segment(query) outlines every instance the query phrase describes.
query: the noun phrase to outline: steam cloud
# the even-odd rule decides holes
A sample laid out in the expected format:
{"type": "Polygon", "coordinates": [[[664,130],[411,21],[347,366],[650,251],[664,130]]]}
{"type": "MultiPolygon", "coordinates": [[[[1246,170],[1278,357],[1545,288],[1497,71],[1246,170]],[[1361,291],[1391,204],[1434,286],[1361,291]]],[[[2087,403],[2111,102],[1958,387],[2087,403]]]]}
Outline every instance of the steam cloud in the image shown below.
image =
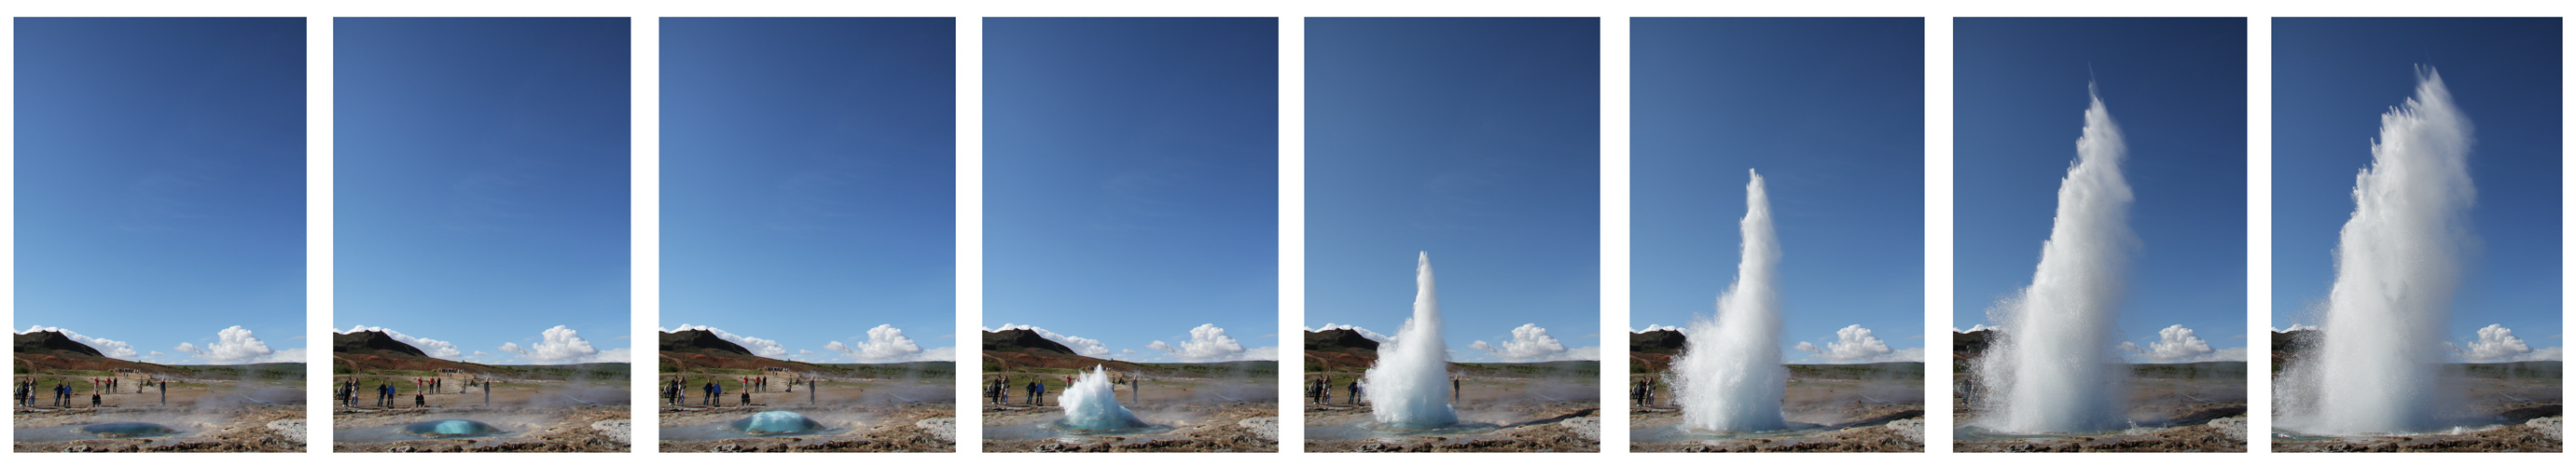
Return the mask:
{"type": "Polygon", "coordinates": [[[305,362],[305,355],[302,347],[281,351],[273,350],[262,340],[254,336],[254,332],[239,326],[232,326],[218,332],[218,341],[201,348],[193,344],[184,342],[176,347],[176,351],[194,355],[206,362],[214,364],[245,364],[287,362],[305,362]]]}
{"type": "Polygon", "coordinates": [[[1006,323],[998,327],[982,329],[987,332],[1007,330],[1028,330],[1038,333],[1041,337],[1067,346],[1078,354],[1095,357],[1104,357],[1112,352],[1109,348],[1098,340],[1060,334],[1030,325],[1017,325],[1006,323]]]}
{"type": "Polygon", "coordinates": [[[504,351],[517,354],[522,358],[536,364],[573,364],[580,363],[629,362],[626,348],[603,351],[595,348],[590,342],[578,336],[578,332],[560,324],[544,331],[542,341],[524,348],[516,343],[505,343],[499,348],[504,351]]]}
{"type": "Polygon", "coordinates": [[[1487,352],[1489,357],[1505,362],[1534,362],[1584,359],[1590,353],[1590,359],[1597,359],[1597,347],[1569,348],[1545,329],[1532,324],[1525,324],[1511,331],[1512,338],[1498,345],[1479,340],[1472,343],[1469,348],[1487,352]]]}
{"type": "Polygon", "coordinates": [[[367,331],[376,331],[385,333],[400,342],[413,346],[433,358],[452,360],[461,360],[465,353],[452,343],[445,341],[414,337],[387,328],[363,326],[352,326],[349,330],[334,332],[343,334],[367,331]]]}
{"type": "Polygon", "coordinates": [[[65,329],[57,327],[31,326],[28,330],[18,333],[23,334],[44,331],[53,331],[62,333],[77,342],[90,346],[110,358],[126,360],[137,360],[139,353],[129,344],[120,341],[90,337],[65,329]]]}

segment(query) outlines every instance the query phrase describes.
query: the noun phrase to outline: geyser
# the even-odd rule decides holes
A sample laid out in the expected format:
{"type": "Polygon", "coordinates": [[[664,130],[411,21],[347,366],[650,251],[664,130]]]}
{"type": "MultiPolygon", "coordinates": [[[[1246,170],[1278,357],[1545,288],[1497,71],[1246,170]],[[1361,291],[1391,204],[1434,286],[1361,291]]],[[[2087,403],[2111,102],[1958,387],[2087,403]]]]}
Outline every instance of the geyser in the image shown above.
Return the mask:
{"type": "Polygon", "coordinates": [[[104,438],[123,438],[160,436],[179,433],[178,430],[157,424],[138,422],[120,422],[84,426],[77,429],[78,433],[104,438]]]}
{"type": "Polygon", "coordinates": [[[494,434],[503,432],[498,427],[472,420],[450,419],[423,422],[408,425],[403,429],[408,433],[422,437],[433,438],[468,437],[494,434]]]}
{"type": "Polygon", "coordinates": [[[825,429],[824,425],[798,413],[786,411],[763,411],[736,421],[730,424],[732,430],[755,436],[791,434],[825,429]]]}
{"type": "Polygon", "coordinates": [[[2319,348],[2305,361],[2294,362],[2284,387],[2290,397],[2275,399],[2311,401],[2311,406],[2283,405],[2291,413],[2284,426],[2312,433],[2345,434],[2418,432],[2441,427],[2437,371],[2446,354],[2443,332],[2449,322],[2448,309],[2461,279],[2463,246],[2470,241],[2466,217],[2475,197],[2466,162],[2471,144],[2471,129],[2436,72],[2421,73],[2414,97],[2383,115],[2370,166],[2358,173],[2352,195],[2357,207],[2340,232],[2335,277],[2325,304],[2319,348]]]}
{"type": "Polygon", "coordinates": [[[2085,126],[2077,144],[2077,160],[2067,172],[2058,194],[2054,225],[2031,284],[1990,310],[1990,319],[2004,324],[1998,343],[1977,362],[1977,375],[1985,387],[1983,403],[1990,413],[1982,423],[1986,428],[2007,432],[2037,433],[2102,431],[2126,426],[2122,369],[2112,350],[2113,328],[2125,288],[2126,253],[2133,243],[2126,212],[2134,197],[2121,172],[2126,145],[2101,100],[2095,95],[2085,113],[2085,126]]]}
{"type": "Polygon", "coordinates": [[[1456,424],[1458,415],[1448,403],[1452,388],[1448,379],[1445,343],[1441,336],[1441,318],[1438,310],[1432,267],[1428,264],[1427,251],[1418,256],[1417,277],[1417,294],[1412,315],[1387,342],[1381,344],[1378,358],[1364,374],[1363,394],[1371,405],[1374,419],[1381,427],[1411,430],[1440,428],[1456,424]]]}
{"type": "Polygon", "coordinates": [[[1082,373],[1070,387],[1066,388],[1060,399],[1065,415],[1060,426],[1073,430],[1116,430],[1147,426],[1129,410],[1118,403],[1115,388],[1110,382],[1103,367],[1095,366],[1095,370],[1082,373]]]}
{"type": "Polygon", "coordinates": [[[1780,408],[1785,394],[1787,372],[1781,361],[1778,335],[1782,330],[1776,271],[1781,255],[1772,221],[1763,177],[1750,171],[1745,214],[1741,221],[1741,254],[1736,281],[1719,296],[1714,315],[1696,317],[1688,327],[1694,332],[1682,354],[1672,361],[1672,378],[1686,428],[1715,431],[1767,431],[1787,428],[1780,408]]]}

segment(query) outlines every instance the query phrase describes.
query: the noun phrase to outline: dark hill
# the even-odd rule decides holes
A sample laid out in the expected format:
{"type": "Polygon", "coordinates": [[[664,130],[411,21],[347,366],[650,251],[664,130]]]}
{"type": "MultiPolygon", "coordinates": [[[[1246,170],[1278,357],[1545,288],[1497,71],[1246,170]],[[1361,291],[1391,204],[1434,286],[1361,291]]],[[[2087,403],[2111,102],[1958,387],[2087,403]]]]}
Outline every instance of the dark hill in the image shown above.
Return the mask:
{"type": "Polygon", "coordinates": [[[431,371],[442,369],[456,369],[472,373],[490,373],[495,371],[489,366],[435,358],[414,346],[399,341],[382,331],[358,331],[333,335],[332,347],[335,373],[361,373],[380,370],[431,371]]]}
{"type": "Polygon", "coordinates": [[[54,354],[66,357],[83,357],[104,358],[103,353],[85,344],[80,343],[57,331],[38,331],[28,333],[16,334],[13,338],[13,353],[18,354],[54,354]]]}
{"type": "Polygon", "coordinates": [[[13,335],[13,354],[18,363],[19,370],[33,371],[56,370],[109,370],[125,368],[150,371],[167,368],[151,364],[110,358],[94,348],[74,340],[64,333],[57,331],[38,331],[13,335]]]}
{"type": "Polygon", "coordinates": [[[1377,357],[1379,342],[1367,338],[1357,331],[1346,329],[1330,329],[1321,331],[1305,332],[1305,356],[1310,370],[1325,371],[1340,371],[1363,370],[1370,366],[1377,357]]]}
{"type": "Polygon", "coordinates": [[[360,331],[347,333],[335,334],[333,338],[333,352],[343,354],[361,354],[380,355],[388,357],[411,357],[428,358],[425,352],[411,345],[398,341],[385,332],[379,331],[360,331]]]}
{"type": "Polygon", "coordinates": [[[1672,359],[1677,356],[1687,344],[1687,336],[1677,330],[1656,330],[1630,334],[1629,361],[1631,373],[1658,373],[1668,370],[1672,359]]]}
{"type": "Polygon", "coordinates": [[[782,368],[802,372],[840,373],[840,369],[807,363],[759,356],[741,345],[722,339],[710,331],[693,329],[661,333],[658,338],[661,373],[673,373],[712,369],[733,369],[760,370],[770,368],[782,368]]]}
{"type": "Polygon", "coordinates": [[[1009,329],[982,333],[984,363],[987,372],[1004,372],[1028,368],[1086,369],[1099,366],[1122,371],[1142,371],[1144,367],[1132,363],[1102,359],[1079,354],[1063,344],[1046,339],[1033,330],[1009,329]]]}

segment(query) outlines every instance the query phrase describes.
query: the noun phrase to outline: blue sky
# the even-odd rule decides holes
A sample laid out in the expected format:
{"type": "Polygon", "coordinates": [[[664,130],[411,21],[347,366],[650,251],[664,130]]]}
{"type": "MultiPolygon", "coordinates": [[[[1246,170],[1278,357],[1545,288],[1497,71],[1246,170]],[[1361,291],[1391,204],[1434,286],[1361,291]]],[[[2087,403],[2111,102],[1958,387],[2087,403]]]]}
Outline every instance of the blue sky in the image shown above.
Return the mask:
{"type": "Polygon", "coordinates": [[[2560,21],[2555,18],[2495,19],[2361,19],[2280,18],[2274,20],[2274,233],[2273,328],[2318,323],[2313,313],[2333,280],[2333,248],[2355,205],[2350,196],[2356,174],[2370,163],[2370,144],[2379,131],[2379,116],[2413,96],[2417,65],[2436,68],[2475,129],[2468,163],[2477,194],[2469,228],[2479,242],[2455,305],[2449,332],[2459,342],[2476,341],[2476,328],[2503,324],[2534,348],[2562,346],[2561,271],[2562,58],[2560,21]]]}
{"type": "Polygon", "coordinates": [[[2158,341],[2158,331],[2174,324],[2190,329],[2222,358],[2241,359],[2247,331],[2245,323],[2245,24],[2242,18],[1960,18],[1955,21],[1954,327],[1988,324],[1986,310],[2029,284],[2054,220],[2057,188],[2075,157],[2074,144],[2083,126],[2088,76],[2098,80],[2101,99],[2124,134],[2129,156],[2122,169],[2135,195],[2129,221],[2140,246],[2130,254],[2127,296],[2116,329],[2121,340],[2145,346],[2158,341]]]}
{"type": "Polygon", "coordinates": [[[1782,347],[1791,362],[1921,361],[1923,342],[1923,80],[1922,18],[1639,18],[1632,21],[1632,328],[1685,325],[1696,315],[1710,315],[1718,295],[1737,277],[1748,168],[1764,175],[1784,256],[1780,265],[1786,337],[1782,347]],[[1836,332],[1853,324],[1869,329],[1878,346],[1854,332],[1851,349],[1870,348],[1837,361],[1792,348],[1801,341],[1823,346],[1842,341],[1836,332]]]}
{"type": "Polygon", "coordinates": [[[305,361],[304,212],[304,19],[298,18],[16,18],[15,23],[15,324],[68,330],[113,358],[177,364],[220,364],[305,361]]]}
{"type": "Polygon", "coordinates": [[[662,21],[662,329],[708,326],[766,357],[829,363],[954,360],[954,20],[949,18],[666,18],[662,21]]]}
{"type": "Polygon", "coordinates": [[[1411,314],[1417,253],[1427,251],[1438,279],[1446,342],[1456,361],[1599,359],[1599,72],[1598,20],[1594,18],[1311,18],[1306,20],[1307,326],[1354,325],[1381,334],[1394,333],[1411,314]],[[1543,351],[1506,355],[1472,348],[1477,340],[1500,346],[1517,338],[1543,351]],[[1513,335],[1523,324],[1545,329],[1547,341],[1530,332],[1513,335]]]}
{"type": "Polygon", "coordinates": [[[335,20],[335,329],[345,331],[357,326],[389,328],[436,357],[508,364],[551,364],[629,360],[629,20],[625,18],[339,18],[335,20]]]}
{"type": "Polygon", "coordinates": [[[1143,361],[1276,360],[1277,332],[1277,113],[1276,22],[1275,18],[989,18],[984,21],[984,327],[1032,326],[1090,356],[1143,361]]]}

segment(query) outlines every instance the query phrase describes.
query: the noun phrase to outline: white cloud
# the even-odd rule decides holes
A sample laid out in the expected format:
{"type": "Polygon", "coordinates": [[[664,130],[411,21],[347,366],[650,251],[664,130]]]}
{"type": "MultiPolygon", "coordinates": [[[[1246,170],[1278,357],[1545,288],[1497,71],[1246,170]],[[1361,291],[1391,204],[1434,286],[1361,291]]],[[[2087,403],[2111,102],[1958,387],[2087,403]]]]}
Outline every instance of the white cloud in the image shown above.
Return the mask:
{"type": "Polygon", "coordinates": [[[914,340],[904,335],[903,330],[887,325],[881,325],[866,331],[866,340],[853,344],[847,344],[837,341],[830,342],[825,348],[862,363],[874,363],[953,360],[953,348],[925,349],[914,340]],[[945,351],[950,355],[943,359],[932,359],[933,351],[945,351]]]}
{"type": "Polygon", "coordinates": [[[2120,349],[2132,353],[2137,359],[2159,363],[2202,362],[2213,360],[2210,356],[2216,355],[2218,351],[2201,338],[2197,337],[2194,330],[2178,325],[2173,325],[2159,331],[2159,339],[2144,347],[2131,342],[2121,342],[2120,349]]]}
{"type": "Polygon", "coordinates": [[[1358,333],[1365,338],[1375,341],[1382,342],[1391,341],[1392,337],[1374,332],[1354,325],[1338,324],[1327,323],[1320,327],[1314,327],[1304,329],[1309,332],[1317,332],[1327,330],[1350,330],[1358,333]]]}
{"type": "Polygon", "coordinates": [[[347,330],[334,331],[343,334],[367,331],[377,331],[385,333],[397,340],[421,350],[429,356],[434,358],[450,360],[461,360],[465,353],[452,343],[444,341],[413,337],[384,327],[354,326],[347,330]]]}
{"type": "Polygon", "coordinates": [[[130,344],[114,340],[89,337],[70,330],[57,327],[31,326],[28,330],[18,333],[23,334],[44,331],[52,331],[59,332],[77,342],[90,346],[109,358],[125,360],[138,360],[139,352],[130,344]]]}
{"type": "MultiPolygon", "coordinates": [[[[1148,349],[1164,352],[1169,357],[1182,362],[1246,361],[1254,349],[1247,348],[1236,339],[1228,335],[1224,329],[1211,324],[1204,324],[1189,330],[1190,338],[1177,344],[1170,344],[1157,340],[1148,345],[1148,349]]],[[[1269,348],[1270,358],[1275,360],[1275,348],[1269,348]]]]}
{"type": "Polygon", "coordinates": [[[2245,362],[2247,357],[2247,348],[2243,347],[2232,347],[2228,348],[2219,349],[2214,355],[2206,360],[2210,361],[2245,362]]]}
{"type": "MultiPolygon", "coordinates": [[[[1531,362],[1573,360],[1577,354],[1545,330],[1533,324],[1525,324],[1511,331],[1512,338],[1499,345],[1492,344],[1479,340],[1468,346],[1472,349],[1488,352],[1487,357],[1504,362],[1531,362]]],[[[1597,347],[1593,352],[1593,358],[1597,360],[1597,347]]]]}
{"type": "Polygon", "coordinates": [[[2469,362],[2505,362],[2533,360],[2557,360],[2558,348],[2534,349],[2523,339],[2514,335],[2512,330],[2496,323],[2477,330],[2478,340],[2469,343],[2468,347],[2460,352],[2461,358],[2469,362]],[[2536,358],[2535,356],[2547,356],[2547,359],[2536,358]],[[2545,355],[2541,351],[2549,351],[2545,355]]]}
{"type": "Polygon", "coordinates": [[[1641,330],[1634,330],[1630,333],[1642,333],[1656,331],[1663,331],[1668,330],[1688,334],[1687,330],[1683,327],[1677,326],[1668,326],[1655,324],[1651,324],[1641,330]]]}
{"type": "Polygon", "coordinates": [[[1863,362],[1878,362],[1896,352],[1881,339],[1874,336],[1873,331],[1855,324],[1837,330],[1837,340],[1820,347],[1812,343],[1802,341],[1795,345],[1795,349],[1815,354],[1830,361],[1840,363],[1863,362]]]}
{"type": "Polygon", "coordinates": [[[784,346],[775,340],[766,339],[731,333],[711,326],[683,324],[674,329],[664,329],[665,333],[678,331],[699,330],[707,331],[721,339],[742,346],[757,356],[772,358],[783,358],[788,352],[784,346]]]}
{"type": "Polygon", "coordinates": [[[245,364],[283,362],[304,362],[304,349],[273,350],[252,331],[239,326],[232,326],[218,332],[218,340],[202,348],[190,343],[182,343],[176,347],[176,351],[194,355],[202,361],[213,364],[245,364]]]}
{"type": "Polygon", "coordinates": [[[1060,334],[1030,325],[1016,325],[1006,323],[996,328],[985,328],[987,332],[1007,330],[1028,330],[1038,333],[1041,337],[1064,345],[1081,355],[1095,357],[1105,357],[1112,352],[1105,344],[1097,340],[1060,334]]]}
{"type": "Polygon", "coordinates": [[[534,364],[565,364],[615,362],[630,362],[627,348],[604,350],[596,349],[590,342],[579,336],[577,331],[561,325],[544,330],[542,340],[530,346],[523,347],[514,342],[501,345],[500,350],[516,354],[534,364]]]}

